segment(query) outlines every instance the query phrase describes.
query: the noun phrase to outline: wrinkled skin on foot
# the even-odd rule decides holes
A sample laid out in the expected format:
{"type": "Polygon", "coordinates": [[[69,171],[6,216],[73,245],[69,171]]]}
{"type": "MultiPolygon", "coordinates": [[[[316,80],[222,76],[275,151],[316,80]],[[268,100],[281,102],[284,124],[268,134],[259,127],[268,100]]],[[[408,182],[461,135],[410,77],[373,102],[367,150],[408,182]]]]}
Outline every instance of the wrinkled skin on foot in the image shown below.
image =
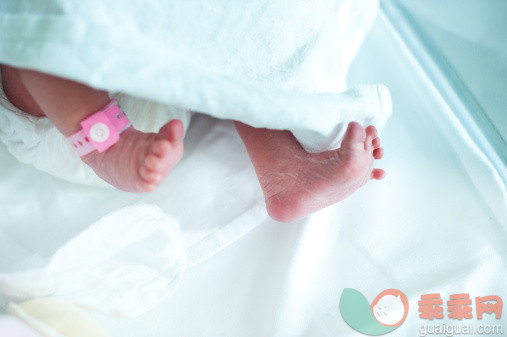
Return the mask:
{"type": "Polygon", "coordinates": [[[365,184],[371,179],[379,180],[384,178],[385,171],[373,167],[375,160],[382,158],[383,152],[375,127],[370,126],[365,129],[358,123],[350,122],[340,148],[336,150],[319,153],[308,153],[294,141],[290,141],[293,145],[282,148],[277,148],[270,160],[255,168],[265,197],[267,210],[270,216],[277,221],[288,222],[296,220],[325,207],[345,199],[365,184]]]}

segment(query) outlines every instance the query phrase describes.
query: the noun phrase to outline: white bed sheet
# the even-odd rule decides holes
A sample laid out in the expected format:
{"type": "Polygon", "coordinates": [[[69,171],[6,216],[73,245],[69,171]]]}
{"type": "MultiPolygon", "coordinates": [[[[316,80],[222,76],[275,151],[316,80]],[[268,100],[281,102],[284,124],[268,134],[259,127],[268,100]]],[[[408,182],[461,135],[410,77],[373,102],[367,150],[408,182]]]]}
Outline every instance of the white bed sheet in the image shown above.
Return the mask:
{"type": "Polygon", "coordinates": [[[0,146],[0,173],[5,179],[0,180],[0,248],[0,293],[21,298],[52,295],[97,310],[131,316],[145,312],[168,296],[179,282],[184,269],[205,259],[246,233],[268,217],[260,188],[244,148],[231,122],[218,120],[196,114],[185,138],[185,155],[180,163],[156,192],[144,195],[127,193],[107,188],[97,188],[70,183],[20,163],[11,156],[4,146],[0,146]],[[138,217],[129,228],[139,233],[131,236],[117,224],[130,213],[138,217]],[[106,282],[94,273],[103,267],[112,278],[106,282]],[[97,227],[94,223],[114,211],[119,217],[110,218],[97,227]],[[87,245],[78,243],[90,235],[96,238],[87,245]],[[85,267],[70,273],[66,264],[85,267]],[[33,289],[17,289],[22,284],[34,284],[33,289]],[[90,289],[100,289],[103,282],[101,294],[91,295],[90,289]],[[184,251],[174,249],[172,242],[184,247],[184,251]],[[100,237],[108,237],[108,243],[97,239],[97,229],[100,237]],[[152,219],[150,224],[144,222],[143,216],[152,219]],[[137,206],[135,213],[126,206],[137,206]],[[65,251],[58,250],[65,245],[65,251]],[[154,295],[145,298],[149,292],[154,295]]]}
{"type": "MultiPolygon", "coordinates": [[[[443,103],[382,20],[377,20],[351,70],[350,82],[383,82],[391,88],[395,113],[381,136],[386,156],[377,164],[389,173],[383,182],[371,182],[347,200],[294,224],[279,224],[269,220],[262,220],[261,211],[254,218],[263,223],[247,236],[186,271],[180,286],[173,295],[154,309],[137,318],[125,319],[91,313],[116,336],[359,336],[342,319],[339,312],[339,297],[344,288],[354,288],[362,292],[370,301],[385,288],[398,288],[408,296],[410,307],[406,322],[389,336],[415,336],[421,324],[435,324],[419,318],[417,302],[422,294],[439,292],[446,301],[451,293],[470,293],[470,297],[494,295],[507,299],[507,249],[505,188],[489,165],[450,117],[443,103]]],[[[67,198],[81,198],[86,189],[67,184],[50,177],[39,179],[41,174],[10,160],[2,148],[2,190],[10,189],[8,215],[13,226],[33,221],[34,226],[51,222],[67,239],[74,231],[58,220],[71,215],[64,214],[45,199],[57,189],[65,189],[67,198]],[[32,178],[30,186],[20,187],[19,180],[32,178]]],[[[259,188],[249,183],[255,179],[237,137],[230,136],[227,148],[242,154],[229,159],[245,166],[235,167],[256,194],[259,188]]],[[[36,231],[24,240],[24,245],[46,256],[50,253],[43,242],[53,240],[49,235],[36,231]]],[[[227,136],[233,125],[218,121],[219,130],[211,130],[207,137],[227,136]]],[[[465,323],[507,325],[507,316],[504,312],[501,320],[486,318],[479,322],[476,318],[465,323]]],[[[96,215],[84,214],[77,227],[82,226],[96,215]]],[[[137,195],[120,200],[125,203],[137,200],[137,195]]],[[[237,185],[231,192],[242,193],[243,185],[237,185]]],[[[15,247],[10,247],[9,258],[16,257],[15,247]]],[[[98,212],[107,212],[106,206],[99,206],[98,212]]],[[[438,323],[456,323],[446,318],[438,323]]],[[[3,196],[3,208],[7,199],[3,196]]]]}

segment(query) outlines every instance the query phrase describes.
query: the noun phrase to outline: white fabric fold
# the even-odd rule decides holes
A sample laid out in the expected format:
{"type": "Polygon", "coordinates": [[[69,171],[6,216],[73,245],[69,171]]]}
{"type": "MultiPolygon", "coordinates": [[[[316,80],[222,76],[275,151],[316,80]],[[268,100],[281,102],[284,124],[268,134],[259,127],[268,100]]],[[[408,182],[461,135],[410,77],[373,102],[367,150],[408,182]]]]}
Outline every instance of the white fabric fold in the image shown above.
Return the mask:
{"type": "Polygon", "coordinates": [[[128,316],[136,316],[150,309],[171,294],[180,282],[183,271],[186,266],[186,257],[184,244],[180,236],[178,221],[155,206],[146,203],[122,208],[107,215],[69,241],[53,254],[46,266],[13,273],[0,273],[0,293],[14,298],[23,299],[48,296],[64,299],[83,307],[109,314],[128,316]]]}
{"type": "Polygon", "coordinates": [[[0,243],[0,300],[6,295],[12,300],[49,296],[58,298],[92,310],[118,316],[137,316],[148,311],[171,294],[184,270],[205,260],[246,234],[267,218],[262,193],[247,154],[231,122],[216,120],[204,115],[196,115],[186,137],[186,151],[181,161],[157,190],[149,194],[133,194],[120,191],[73,184],[50,176],[18,161],[9,154],[4,145],[0,143],[0,174],[8,179],[0,180],[0,243]],[[114,241],[110,246],[107,237],[114,241]]]}

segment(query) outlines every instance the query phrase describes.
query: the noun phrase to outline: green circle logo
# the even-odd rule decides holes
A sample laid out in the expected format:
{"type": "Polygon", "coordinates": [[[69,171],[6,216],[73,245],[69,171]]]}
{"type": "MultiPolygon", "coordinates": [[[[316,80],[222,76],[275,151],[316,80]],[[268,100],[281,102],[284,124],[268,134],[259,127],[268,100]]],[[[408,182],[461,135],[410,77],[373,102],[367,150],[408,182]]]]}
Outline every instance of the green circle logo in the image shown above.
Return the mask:
{"type": "Polygon", "coordinates": [[[394,330],[404,322],[408,312],[408,300],[405,294],[399,290],[395,289],[387,289],[383,291],[374,299],[370,305],[364,295],[355,289],[347,288],[342,292],[339,306],[342,317],[349,326],[358,331],[364,334],[371,335],[380,335],[388,333],[394,330]]]}

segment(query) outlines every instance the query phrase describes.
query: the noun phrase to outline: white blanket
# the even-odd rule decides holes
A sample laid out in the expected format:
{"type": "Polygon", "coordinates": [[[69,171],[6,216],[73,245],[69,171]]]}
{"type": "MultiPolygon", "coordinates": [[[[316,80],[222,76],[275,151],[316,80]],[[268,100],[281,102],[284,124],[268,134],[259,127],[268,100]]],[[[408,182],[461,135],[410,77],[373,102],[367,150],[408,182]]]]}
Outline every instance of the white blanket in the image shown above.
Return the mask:
{"type": "Polygon", "coordinates": [[[373,124],[381,130],[392,110],[388,89],[382,86],[358,86],[345,92],[345,74],[377,11],[377,0],[343,0],[314,2],[285,0],[271,1],[140,1],[79,1],[61,0],[46,2],[31,0],[6,0],[0,6],[0,62],[33,69],[73,79],[113,92],[117,91],[225,119],[239,120],[256,127],[291,130],[308,151],[323,151],[338,146],[348,121],[354,120],[364,125],[373,124]]]}

